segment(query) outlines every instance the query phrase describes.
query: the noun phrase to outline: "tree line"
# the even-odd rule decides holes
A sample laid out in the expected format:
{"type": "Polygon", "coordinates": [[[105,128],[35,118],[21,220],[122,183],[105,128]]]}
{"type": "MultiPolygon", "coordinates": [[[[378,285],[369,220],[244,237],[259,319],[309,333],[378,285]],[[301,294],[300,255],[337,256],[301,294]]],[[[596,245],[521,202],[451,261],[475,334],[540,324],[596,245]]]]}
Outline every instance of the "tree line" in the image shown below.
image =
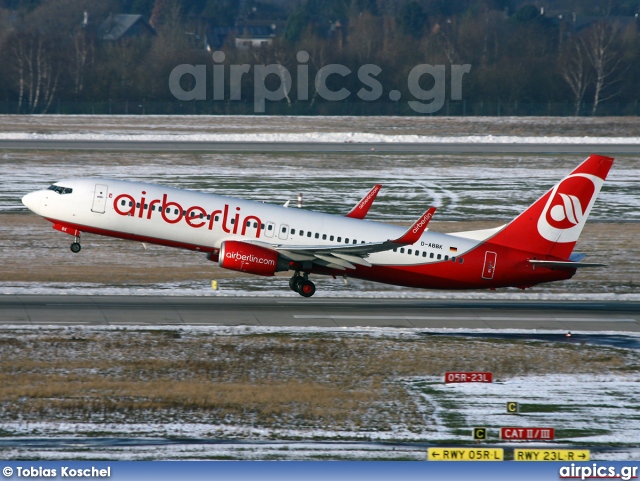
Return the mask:
{"type": "MultiPolygon", "coordinates": [[[[608,105],[620,106],[619,113],[637,112],[640,78],[640,38],[638,34],[637,2],[623,0],[597,1],[558,0],[530,3],[514,0],[462,0],[454,3],[443,0],[269,0],[259,1],[203,0],[1,0],[0,9],[0,108],[10,112],[41,113],[60,111],[60,103],[86,105],[93,103],[179,103],[168,88],[171,71],[180,64],[205,65],[210,75],[215,65],[281,65],[291,73],[293,87],[279,103],[278,113],[325,113],[328,101],[317,95],[314,84],[325,65],[339,64],[356,73],[362,65],[373,64],[381,69],[376,78],[386,90],[376,104],[394,106],[386,91],[396,89],[404,100],[412,96],[407,80],[415,65],[471,65],[462,85],[462,102],[466,105],[565,105],[564,113],[598,115],[608,105]],[[256,24],[261,22],[277,24],[275,36],[259,47],[237,48],[231,35],[222,45],[206,44],[211,27],[256,24]],[[110,41],[101,39],[100,25],[112,13],[140,13],[154,26],[155,34],[110,41]],[[307,52],[306,68],[310,84],[308,97],[299,97],[296,87],[301,63],[297,53],[307,52]],[[223,63],[214,61],[211,54],[218,49],[225,53],[223,63]]],[[[234,113],[253,103],[254,77],[241,76],[242,99],[208,102],[206,112],[219,112],[218,107],[234,113]]],[[[356,74],[321,79],[329,89],[356,92],[364,86],[356,74]]],[[[431,89],[434,79],[426,75],[419,80],[422,90],[431,89]]],[[[275,90],[280,80],[272,75],[266,85],[275,90]]],[[[353,94],[343,104],[366,103],[353,94]]],[[[212,92],[213,75],[207,76],[207,91],[212,92]]],[[[332,105],[331,113],[341,113],[341,105],[332,105]]],[[[231,91],[230,79],[226,74],[225,92],[231,91]]],[[[181,81],[185,89],[191,88],[187,77],[181,81]]]]}

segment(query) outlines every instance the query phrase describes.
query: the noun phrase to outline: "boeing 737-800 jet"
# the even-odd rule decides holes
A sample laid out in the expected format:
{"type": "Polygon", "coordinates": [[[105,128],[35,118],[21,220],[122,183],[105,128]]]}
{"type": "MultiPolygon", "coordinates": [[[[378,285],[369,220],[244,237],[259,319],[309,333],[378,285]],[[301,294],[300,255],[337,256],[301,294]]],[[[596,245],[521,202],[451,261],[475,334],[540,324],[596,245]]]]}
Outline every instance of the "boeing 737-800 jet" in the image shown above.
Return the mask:
{"type": "Polygon", "coordinates": [[[592,155],[509,224],[493,229],[446,234],[426,231],[435,209],[430,207],[409,229],[364,219],[381,186],[377,185],[345,217],[151,184],[96,178],[60,180],[46,189],[27,194],[21,201],[32,211],[50,221],[55,229],[75,237],[70,250],[80,252],[80,235],[84,232],[202,252],[223,268],[264,276],[273,276],[276,272],[292,270],[290,288],[306,298],[314,294],[315,286],[309,278],[310,274],[339,275],[410,287],[437,289],[493,289],[503,287],[527,288],[541,283],[569,279],[575,274],[577,268],[602,265],[582,262],[584,255],[572,252],[613,162],[608,156],[592,155]]]}

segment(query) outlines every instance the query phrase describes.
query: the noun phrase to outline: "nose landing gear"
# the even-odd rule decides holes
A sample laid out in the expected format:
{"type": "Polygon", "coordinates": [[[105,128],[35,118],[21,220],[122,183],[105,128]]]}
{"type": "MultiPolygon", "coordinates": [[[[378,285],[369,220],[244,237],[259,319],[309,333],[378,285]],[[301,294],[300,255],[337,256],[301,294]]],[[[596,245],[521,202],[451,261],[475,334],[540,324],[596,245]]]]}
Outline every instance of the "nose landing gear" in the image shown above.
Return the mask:
{"type": "Polygon", "coordinates": [[[73,253],[77,253],[80,252],[81,248],[80,239],[79,235],[74,237],[74,242],[70,245],[70,249],[73,253]]]}
{"type": "Polygon", "coordinates": [[[301,275],[299,271],[296,271],[294,275],[290,278],[289,285],[291,289],[295,292],[299,293],[302,297],[311,297],[315,293],[316,289],[314,283],[308,279],[308,272],[301,275]]]}

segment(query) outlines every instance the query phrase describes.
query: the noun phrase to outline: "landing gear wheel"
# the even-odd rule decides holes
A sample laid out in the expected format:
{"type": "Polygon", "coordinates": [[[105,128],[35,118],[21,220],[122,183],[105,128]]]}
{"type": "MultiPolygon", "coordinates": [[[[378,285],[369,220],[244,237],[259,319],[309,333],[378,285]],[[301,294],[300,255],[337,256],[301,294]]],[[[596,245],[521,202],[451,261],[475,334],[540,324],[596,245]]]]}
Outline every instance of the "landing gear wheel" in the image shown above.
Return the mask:
{"type": "Polygon", "coordinates": [[[308,280],[309,279],[300,278],[300,281],[298,281],[298,288],[297,292],[304,297],[310,297],[314,294],[316,290],[315,286],[313,282],[308,280]]]}
{"type": "Polygon", "coordinates": [[[289,283],[289,288],[295,292],[299,292],[299,288],[300,284],[304,279],[304,278],[297,270],[294,275],[290,278],[289,283]]]}
{"type": "Polygon", "coordinates": [[[71,244],[70,248],[73,253],[77,253],[80,252],[81,248],[81,247],[80,243],[76,242],[75,242],[71,244]]]}

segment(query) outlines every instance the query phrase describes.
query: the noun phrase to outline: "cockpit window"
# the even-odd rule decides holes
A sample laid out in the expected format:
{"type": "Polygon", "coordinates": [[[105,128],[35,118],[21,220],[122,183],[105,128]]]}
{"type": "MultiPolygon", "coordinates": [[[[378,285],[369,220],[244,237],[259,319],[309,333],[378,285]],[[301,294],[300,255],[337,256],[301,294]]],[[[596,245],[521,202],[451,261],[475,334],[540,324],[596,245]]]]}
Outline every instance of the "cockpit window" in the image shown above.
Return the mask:
{"type": "Polygon", "coordinates": [[[67,188],[59,186],[53,185],[52,185],[47,189],[54,191],[59,194],[63,195],[64,194],[70,194],[74,191],[73,190],[72,188],[67,188]]]}

